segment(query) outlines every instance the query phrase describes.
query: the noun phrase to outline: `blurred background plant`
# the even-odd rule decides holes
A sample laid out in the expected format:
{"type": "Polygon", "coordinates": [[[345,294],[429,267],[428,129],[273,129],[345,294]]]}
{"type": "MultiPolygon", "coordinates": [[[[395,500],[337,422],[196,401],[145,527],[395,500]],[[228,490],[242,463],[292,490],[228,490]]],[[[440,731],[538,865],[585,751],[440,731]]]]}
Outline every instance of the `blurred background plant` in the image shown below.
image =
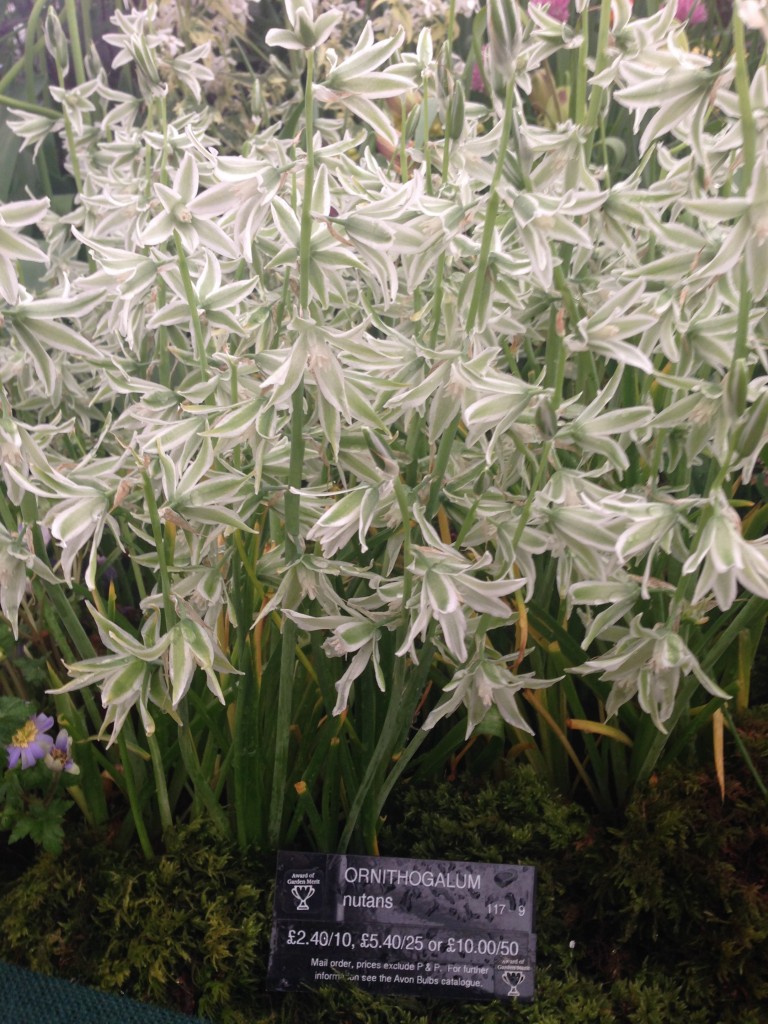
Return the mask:
{"type": "Polygon", "coordinates": [[[755,11],[742,18],[605,1],[597,8],[514,3],[401,5],[200,5],[190,2],[127,10],[68,3],[10,7],[1,74],[5,125],[19,141],[0,212],[1,391],[0,600],[8,624],[0,669],[4,694],[65,727],[80,774],[69,794],[90,821],[152,853],[159,835],[181,819],[203,817],[244,847],[376,848],[382,810],[395,785],[467,771],[499,775],[523,757],[543,779],[610,816],[619,814],[633,788],[667,759],[713,757],[722,775],[724,734],[739,742],[730,711],[765,701],[764,681],[751,685],[768,607],[765,452],[768,416],[764,262],[768,82],[755,11]]]}

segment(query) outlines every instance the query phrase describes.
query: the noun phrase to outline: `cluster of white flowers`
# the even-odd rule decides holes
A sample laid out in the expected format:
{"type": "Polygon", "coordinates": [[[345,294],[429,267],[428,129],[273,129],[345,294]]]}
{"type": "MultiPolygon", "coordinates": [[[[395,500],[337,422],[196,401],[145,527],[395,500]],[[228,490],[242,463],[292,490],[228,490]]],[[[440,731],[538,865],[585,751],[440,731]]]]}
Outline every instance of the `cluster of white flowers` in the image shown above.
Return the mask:
{"type": "MultiPolygon", "coordinates": [[[[768,599],[768,552],[731,505],[731,491],[756,470],[768,436],[767,320],[762,304],[744,305],[743,288],[766,294],[764,209],[768,192],[768,117],[757,117],[757,161],[745,170],[733,76],[679,46],[670,5],[647,19],[624,13],[598,86],[636,115],[640,163],[629,173],[588,149],[582,127],[567,120],[552,129],[524,121],[523,94],[548,53],[574,45],[574,34],[543,14],[501,33],[498,50],[515,49],[514,63],[493,65],[497,79],[514,75],[510,117],[468,104],[464,116],[434,140],[415,116],[399,127],[382,103],[419,87],[434,55],[424,35],[414,56],[402,54],[403,32],[382,40],[366,25],[354,50],[328,59],[313,95],[320,108],[311,160],[296,130],[272,125],[252,135],[246,155],[219,154],[201,88],[210,78],[205,45],[188,52],[151,3],[146,11],[119,13],[106,40],[139,83],[139,98],[112,89],[99,67],[85,85],[60,95],[62,122],[18,112],[13,125],[29,146],[66,126],[83,183],[74,210],[58,217],[37,200],[0,207],[0,372],[6,511],[19,525],[0,534],[0,601],[14,626],[27,572],[46,574],[26,544],[24,518],[33,503],[52,536],[60,578],[96,589],[99,554],[123,550],[147,586],[140,641],[95,614],[107,655],[72,668],[74,687],[99,684],[116,731],[135,705],[150,728],[149,703],[173,714],[199,667],[215,697],[225,699],[238,678],[220,642],[222,621],[247,632],[231,594],[231,570],[244,536],[259,538],[246,570],[267,593],[261,615],[280,609],[303,629],[325,631],[327,655],[352,659],[337,675],[337,714],[367,668],[383,687],[382,647],[415,664],[429,644],[452,680],[430,722],[464,704],[471,729],[495,706],[509,723],[527,728],[514,694],[555,680],[560,673],[517,672],[527,655],[526,607],[543,607],[588,649],[590,670],[614,681],[613,712],[634,693],[661,727],[672,709],[679,679],[691,673],[714,693],[718,691],[694,654],[691,622],[717,608],[725,615],[744,594],[768,599]],[[48,261],[47,286],[32,295],[16,276],[20,259],[48,261]],[[46,234],[44,248],[20,230],[34,223],[46,234]],[[286,549],[285,510],[300,508],[286,549]],[[518,143],[498,155],[512,121],[518,143]],[[171,555],[156,538],[163,527],[174,539],[171,555]],[[651,156],[660,178],[646,183],[651,156]],[[379,158],[369,139],[397,158],[379,158]]],[[[349,5],[317,13],[309,0],[295,0],[268,42],[295,50],[324,46],[349,5]]],[[[459,88],[435,76],[429,114],[448,124],[459,88]]],[[[766,108],[766,68],[752,82],[752,103],[766,108]]],[[[445,3],[419,7],[424,19],[444,16],[445,3]]]]}

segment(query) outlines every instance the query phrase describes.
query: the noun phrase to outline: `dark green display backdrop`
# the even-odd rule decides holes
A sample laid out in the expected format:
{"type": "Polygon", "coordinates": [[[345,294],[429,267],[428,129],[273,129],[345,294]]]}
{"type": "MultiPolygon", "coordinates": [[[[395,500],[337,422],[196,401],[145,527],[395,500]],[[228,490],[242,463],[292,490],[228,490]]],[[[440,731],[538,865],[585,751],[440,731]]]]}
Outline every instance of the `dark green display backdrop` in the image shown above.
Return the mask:
{"type": "Polygon", "coordinates": [[[194,1018],[168,1010],[147,1005],[126,997],[101,992],[69,982],[38,974],[0,962],[0,1021],[4,1024],[179,1024],[206,1023],[200,1018],[194,1018]]]}

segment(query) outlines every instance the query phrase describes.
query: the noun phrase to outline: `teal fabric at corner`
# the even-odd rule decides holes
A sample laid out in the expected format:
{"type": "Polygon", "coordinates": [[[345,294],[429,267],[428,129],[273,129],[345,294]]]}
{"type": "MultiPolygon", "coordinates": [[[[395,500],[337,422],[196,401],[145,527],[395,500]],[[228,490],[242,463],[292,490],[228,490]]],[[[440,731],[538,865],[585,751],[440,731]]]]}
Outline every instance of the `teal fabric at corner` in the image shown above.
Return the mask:
{"type": "Polygon", "coordinates": [[[207,1024],[199,1018],[195,1018],[142,1003],[119,995],[104,993],[69,982],[34,973],[22,968],[0,962],[0,1023],[5,1024],[186,1024],[207,1024]]]}

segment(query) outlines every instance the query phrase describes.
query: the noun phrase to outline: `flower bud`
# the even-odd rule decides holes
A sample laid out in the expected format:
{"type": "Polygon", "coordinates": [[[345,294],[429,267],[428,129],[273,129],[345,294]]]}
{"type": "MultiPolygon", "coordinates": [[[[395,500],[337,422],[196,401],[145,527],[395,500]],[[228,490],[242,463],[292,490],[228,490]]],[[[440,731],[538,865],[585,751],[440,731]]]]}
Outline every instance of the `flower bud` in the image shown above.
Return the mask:
{"type": "Polygon", "coordinates": [[[745,358],[737,358],[733,363],[725,378],[724,396],[726,400],[729,415],[735,418],[741,417],[745,411],[747,403],[748,372],[745,358]]]}
{"type": "Polygon", "coordinates": [[[521,43],[521,30],[519,6],[516,0],[489,0],[488,7],[489,69],[492,87],[497,94],[504,95],[507,83],[513,78],[521,43]]]}
{"type": "Polygon", "coordinates": [[[66,76],[69,70],[69,48],[67,39],[57,14],[52,5],[48,10],[44,26],[44,35],[46,48],[54,60],[62,77],[66,76]]]}
{"type": "Polygon", "coordinates": [[[447,134],[452,140],[456,140],[460,138],[464,130],[465,124],[465,101],[463,85],[460,81],[457,81],[449,103],[447,114],[447,134]]]}

